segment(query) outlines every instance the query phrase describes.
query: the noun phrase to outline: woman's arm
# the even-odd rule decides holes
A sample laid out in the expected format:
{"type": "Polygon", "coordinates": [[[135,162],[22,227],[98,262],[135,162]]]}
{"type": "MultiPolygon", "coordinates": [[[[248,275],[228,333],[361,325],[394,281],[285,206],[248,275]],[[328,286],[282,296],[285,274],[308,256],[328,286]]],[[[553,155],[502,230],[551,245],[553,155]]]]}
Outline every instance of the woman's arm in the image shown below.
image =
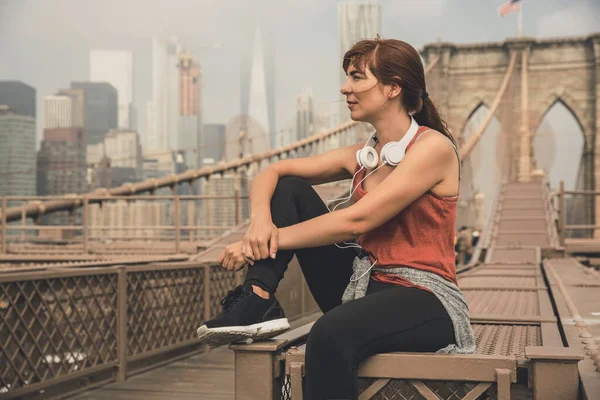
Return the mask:
{"type": "Polygon", "coordinates": [[[314,185],[352,177],[354,155],[361,144],[358,144],[337,149],[314,156],[305,158],[281,160],[264,169],[253,180],[250,190],[250,213],[251,221],[249,229],[244,238],[243,254],[250,260],[264,259],[278,251],[278,231],[272,222],[270,207],[271,200],[279,179],[284,176],[295,176],[306,179],[309,183],[314,185]]]}
{"type": "Polygon", "coordinates": [[[280,176],[277,170],[271,167],[267,167],[257,174],[252,181],[249,194],[250,200],[250,220],[266,220],[271,221],[270,206],[271,199],[280,176]]]}
{"type": "Polygon", "coordinates": [[[425,133],[413,145],[400,164],[379,184],[358,202],[347,208],[317,217],[292,226],[279,229],[279,249],[290,249],[323,246],[351,239],[382,225],[444,179],[456,162],[456,155],[448,139],[432,130],[425,133]]]}
{"type": "Polygon", "coordinates": [[[315,185],[351,178],[356,152],[363,144],[357,144],[332,150],[315,156],[282,160],[272,164],[256,175],[252,182],[250,192],[250,219],[270,217],[270,202],[279,179],[284,176],[295,176],[306,179],[311,185],[315,185]]]}
{"type": "Polygon", "coordinates": [[[354,215],[350,210],[355,206],[350,207],[320,216],[297,224],[279,229],[279,249],[285,250],[323,246],[348,240],[352,240],[359,236],[358,229],[359,225],[357,220],[354,219],[354,215]]]}

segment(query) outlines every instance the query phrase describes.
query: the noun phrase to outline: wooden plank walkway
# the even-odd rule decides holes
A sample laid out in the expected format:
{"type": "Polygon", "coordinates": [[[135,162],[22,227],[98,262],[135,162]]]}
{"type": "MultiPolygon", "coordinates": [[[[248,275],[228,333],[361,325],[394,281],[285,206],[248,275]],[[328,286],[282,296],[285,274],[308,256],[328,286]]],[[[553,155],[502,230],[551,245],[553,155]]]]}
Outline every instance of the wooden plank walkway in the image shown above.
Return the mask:
{"type": "Polygon", "coordinates": [[[109,399],[130,400],[153,399],[178,399],[185,400],[189,399],[224,400],[234,400],[234,353],[226,347],[220,347],[208,353],[203,353],[133,377],[122,383],[111,384],[96,390],[85,392],[70,399],[76,400],[102,400],[109,399]]]}
{"type": "Polygon", "coordinates": [[[583,360],[579,362],[578,366],[582,389],[588,399],[600,399],[600,370],[597,366],[600,355],[597,348],[600,341],[600,306],[598,300],[600,296],[600,273],[592,268],[583,266],[575,258],[557,258],[544,260],[544,266],[559,316],[559,320],[563,327],[568,347],[578,348],[585,354],[583,360]]]}
{"type": "MultiPolygon", "coordinates": [[[[233,400],[235,395],[234,388],[234,352],[226,346],[222,346],[207,353],[198,354],[129,378],[124,382],[111,384],[70,397],[70,400],[166,400],[175,399],[188,400],[233,400]]],[[[314,321],[320,316],[321,312],[313,314],[290,322],[291,328],[295,329],[314,321]]]]}

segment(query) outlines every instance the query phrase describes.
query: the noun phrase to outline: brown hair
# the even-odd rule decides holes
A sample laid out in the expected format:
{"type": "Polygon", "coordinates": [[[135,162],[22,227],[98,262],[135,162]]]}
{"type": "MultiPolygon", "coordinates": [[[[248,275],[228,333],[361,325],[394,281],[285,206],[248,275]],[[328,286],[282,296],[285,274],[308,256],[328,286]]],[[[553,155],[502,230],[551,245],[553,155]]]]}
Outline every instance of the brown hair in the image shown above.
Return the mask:
{"type": "Polygon", "coordinates": [[[414,111],[413,116],[419,125],[427,126],[438,131],[446,136],[456,145],[455,141],[448,129],[446,123],[427,94],[426,89],[423,65],[419,54],[412,46],[405,42],[393,39],[380,39],[379,34],[376,40],[361,40],[345,53],[343,60],[343,68],[346,73],[351,63],[358,70],[364,73],[364,65],[367,65],[378,81],[384,84],[396,83],[402,88],[401,99],[403,107],[408,111],[414,111]]]}

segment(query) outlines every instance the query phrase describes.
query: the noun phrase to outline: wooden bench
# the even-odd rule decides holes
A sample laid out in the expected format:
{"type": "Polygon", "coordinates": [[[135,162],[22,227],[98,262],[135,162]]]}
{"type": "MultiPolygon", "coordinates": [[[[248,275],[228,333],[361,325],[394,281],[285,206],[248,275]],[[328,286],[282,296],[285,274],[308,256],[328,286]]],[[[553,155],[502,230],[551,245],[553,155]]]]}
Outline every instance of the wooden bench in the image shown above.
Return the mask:
{"type": "MultiPolygon", "coordinates": [[[[469,303],[472,327],[477,340],[477,353],[472,355],[454,355],[430,353],[392,353],[375,355],[361,363],[358,370],[361,388],[360,399],[476,399],[480,398],[553,400],[576,399],[579,392],[578,362],[582,359],[582,350],[564,347],[540,265],[540,249],[525,247],[501,248],[488,251],[489,262],[459,273],[459,285],[469,303]]],[[[268,341],[230,346],[236,353],[236,399],[303,399],[305,341],[312,323],[268,341]]]]}
{"type": "MultiPolygon", "coordinates": [[[[359,399],[462,399],[479,399],[483,394],[500,400],[517,399],[556,400],[577,399],[578,381],[577,362],[583,357],[577,351],[559,346],[542,346],[544,339],[539,326],[531,325],[516,326],[489,324],[474,324],[473,328],[478,342],[478,353],[471,355],[454,355],[430,353],[391,353],[375,355],[362,362],[358,372],[361,389],[359,399]]],[[[230,346],[235,352],[236,377],[235,382],[236,400],[247,399],[286,399],[294,400],[303,398],[305,342],[312,323],[268,341],[230,346]]]]}

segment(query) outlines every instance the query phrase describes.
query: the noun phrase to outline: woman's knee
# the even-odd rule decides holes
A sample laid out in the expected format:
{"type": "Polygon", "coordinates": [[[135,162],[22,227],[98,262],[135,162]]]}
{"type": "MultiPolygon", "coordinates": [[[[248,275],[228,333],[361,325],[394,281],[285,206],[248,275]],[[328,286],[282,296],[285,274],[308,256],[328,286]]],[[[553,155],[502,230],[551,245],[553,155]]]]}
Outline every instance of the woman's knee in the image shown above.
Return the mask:
{"type": "Polygon", "coordinates": [[[310,185],[307,180],[296,176],[284,176],[279,179],[274,193],[273,198],[281,196],[287,197],[294,194],[301,190],[306,190],[310,185]]]}

